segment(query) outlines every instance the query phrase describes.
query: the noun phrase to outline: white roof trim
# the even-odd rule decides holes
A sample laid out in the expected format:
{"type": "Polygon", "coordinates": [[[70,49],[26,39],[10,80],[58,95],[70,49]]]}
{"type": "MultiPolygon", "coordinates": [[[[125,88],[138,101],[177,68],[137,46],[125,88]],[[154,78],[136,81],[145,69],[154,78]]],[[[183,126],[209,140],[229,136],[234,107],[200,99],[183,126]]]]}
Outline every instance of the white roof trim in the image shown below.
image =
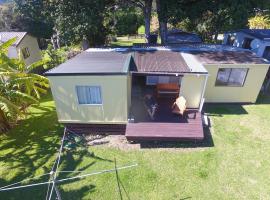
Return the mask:
{"type": "Polygon", "coordinates": [[[199,72],[208,73],[208,72],[202,64],[197,60],[195,56],[189,53],[181,52],[181,55],[184,59],[189,68],[190,68],[191,72],[199,72]]]}

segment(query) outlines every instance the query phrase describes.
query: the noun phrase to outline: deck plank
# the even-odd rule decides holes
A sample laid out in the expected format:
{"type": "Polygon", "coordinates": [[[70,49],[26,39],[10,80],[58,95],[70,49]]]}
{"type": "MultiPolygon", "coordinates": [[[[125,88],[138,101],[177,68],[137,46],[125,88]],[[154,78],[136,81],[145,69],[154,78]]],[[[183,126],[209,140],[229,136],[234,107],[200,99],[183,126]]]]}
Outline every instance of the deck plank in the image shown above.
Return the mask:
{"type": "Polygon", "coordinates": [[[125,134],[127,139],[132,141],[139,140],[163,140],[170,141],[193,140],[202,140],[204,137],[202,122],[201,113],[198,112],[195,119],[187,119],[187,122],[172,123],[168,122],[148,122],[128,123],[127,125],[125,134]]]}

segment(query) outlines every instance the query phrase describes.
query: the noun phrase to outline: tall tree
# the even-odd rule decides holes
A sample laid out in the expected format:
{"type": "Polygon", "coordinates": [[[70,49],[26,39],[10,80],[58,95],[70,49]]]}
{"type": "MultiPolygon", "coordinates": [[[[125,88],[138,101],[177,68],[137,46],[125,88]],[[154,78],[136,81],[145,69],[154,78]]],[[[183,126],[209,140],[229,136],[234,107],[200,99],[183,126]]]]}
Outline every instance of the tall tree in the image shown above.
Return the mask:
{"type": "Polygon", "coordinates": [[[156,4],[158,17],[159,23],[159,29],[161,41],[161,44],[166,44],[167,38],[167,32],[168,14],[168,5],[170,2],[166,0],[156,0],[156,4]]]}
{"type": "Polygon", "coordinates": [[[108,31],[104,25],[104,18],[107,12],[107,8],[113,3],[111,1],[105,0],[52,0],[51,2],[51,6],[54,7],[54,12],[52,13],[52,17],[55,23],[55,31],[63,38],[65,42],[71,43],[75,42],[75,43],[79,42],[83,40],[88,41],[92,46],[104,44],[107,32],[108,31]]]}
{"type": "Polygon", "coordinates": [[[16,24],[16,28],[21,31],[26,31],[39,38],[50,38],[53,33],[53,20],[50,16],[50,13],[54,11],[49,6],[48,1],[44,0],[14,0],[15,4],[15,10],[17,15],[18,15],[16,24]]]}
{"type": "Polygon", "coordinates": [[[144,15],[145,31],[146,38],[149,38],[150,32],[150,26],[151,18],[152,8],[153,0],[120,0],[119,5],[124,6],[130,5],[133,6],[137,7],[141,9],[144,15]]]}

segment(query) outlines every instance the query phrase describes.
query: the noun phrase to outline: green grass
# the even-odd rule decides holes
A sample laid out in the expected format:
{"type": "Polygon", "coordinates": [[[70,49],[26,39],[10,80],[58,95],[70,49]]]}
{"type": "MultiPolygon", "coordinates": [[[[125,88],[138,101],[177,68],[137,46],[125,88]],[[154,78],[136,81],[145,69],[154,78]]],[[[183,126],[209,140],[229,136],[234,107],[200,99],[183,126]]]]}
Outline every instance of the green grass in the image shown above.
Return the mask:
{"type": "MultiPolygon", "coordinates": [[[[211,116],[212,127],[211,131],[212,137],[201,144],[184,143],[176,144],[177,149],[167,149],[147,148],[123,151],[118,149],[101,146],[92,147],[88,148],[95,156],[91,155],[86,151],[80,150],[64,153],[62,157],[61,170],[83,170],[90,172],[114,167],[113,159],[116,158],[119,166],[137,162],[139,167],[119,171],[120,179],[128,194],[130,199],[233,199],[269,199],[270,195],[270,152],[270,113],[270,95],[259,98],[258,104],[252,105],[215,105],[207,106],[206,110],[211,116]]],[[[40,105],[31,108],[31,116],[8,133],[0,136],[0,186],[6,185],[33,175],[38,175],[48,172],[54,161],[64,127],[58,125],[53,101],[49,95],[44,99],[40,105]]],[[[81,180],[68,182],[59,186],[63,199],[119,199],[115,173],[94,176],[81,180]]],[[[38,187],[7,192],[1,192],[0,199],[44,199],[46,192],[46,186],[38,187]]],[[[69,177],[75,174],[65,174],[69,177]]],[[[128,198],[124,194],[124,200],[128,198]]]]}
{"type": "Polygon", "coordinates": [[[114,47],[121,46],[132,46],[134,42],[135,43],[144,43],[146,42],[144,38],[131,38],[133,39],[126,37],[128,36],[124,36],[120,37],[117,37],[117,41],[113,42],[111,42],[110,46],[114,47]]]}

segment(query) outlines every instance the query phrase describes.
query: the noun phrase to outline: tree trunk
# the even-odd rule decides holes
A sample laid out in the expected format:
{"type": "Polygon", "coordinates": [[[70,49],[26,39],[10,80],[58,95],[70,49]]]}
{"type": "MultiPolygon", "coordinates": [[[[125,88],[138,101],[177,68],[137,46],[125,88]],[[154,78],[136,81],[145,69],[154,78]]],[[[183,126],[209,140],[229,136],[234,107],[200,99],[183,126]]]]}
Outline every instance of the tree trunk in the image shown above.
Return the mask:
{"type": "Polygon", "coordinates": [[[163,21],[159,22],[159,30],[161,39],[161,43],[162,45],[166,45],[167,43],[167,22],[161,22],[163,21]]]}
{"type": "Polygon", "coordinates": [[[0,111],[0,130],[1,132],[5,132],[11,128],[9,123],[5,115],[1,109],[0,111]]]}
{"type": "Polygon", "coordinates": [[[82,43],[82,47],[83,51],[88,49],[90,45],[89,44],[88,40],[85,38],[83,38],[82,43]]]}
{"type": "Polygon", "coordinates": [[[217,30],[214,35],[214,41],[217,45],[218,40],[218,36],[219,32],[217,30]]]}
{"type": "Polygon", "coordinates": [[[167,41],[167,12],[166,1],[164,0],[156,0],[156,4],[158,17],[159,23],[159,30],[161,39],[161,43],[162,45],[166,45],[167,41]]]}
{"type": "Polygon", "coordinates": [[[142,13],[144,13],[145,29],[145,37],[148,38],[149,38],[150,32],[150,26],[151,18],[152,2],[154,0],[145,0],[144,12],[142,13]]]}
{"type": "Polygon", "coordinates": [[[51,42],[53,46],[54,50],[58,49],[57,48],[57,44],[55,43],[54,36],[51,37],[51,42]]]}

